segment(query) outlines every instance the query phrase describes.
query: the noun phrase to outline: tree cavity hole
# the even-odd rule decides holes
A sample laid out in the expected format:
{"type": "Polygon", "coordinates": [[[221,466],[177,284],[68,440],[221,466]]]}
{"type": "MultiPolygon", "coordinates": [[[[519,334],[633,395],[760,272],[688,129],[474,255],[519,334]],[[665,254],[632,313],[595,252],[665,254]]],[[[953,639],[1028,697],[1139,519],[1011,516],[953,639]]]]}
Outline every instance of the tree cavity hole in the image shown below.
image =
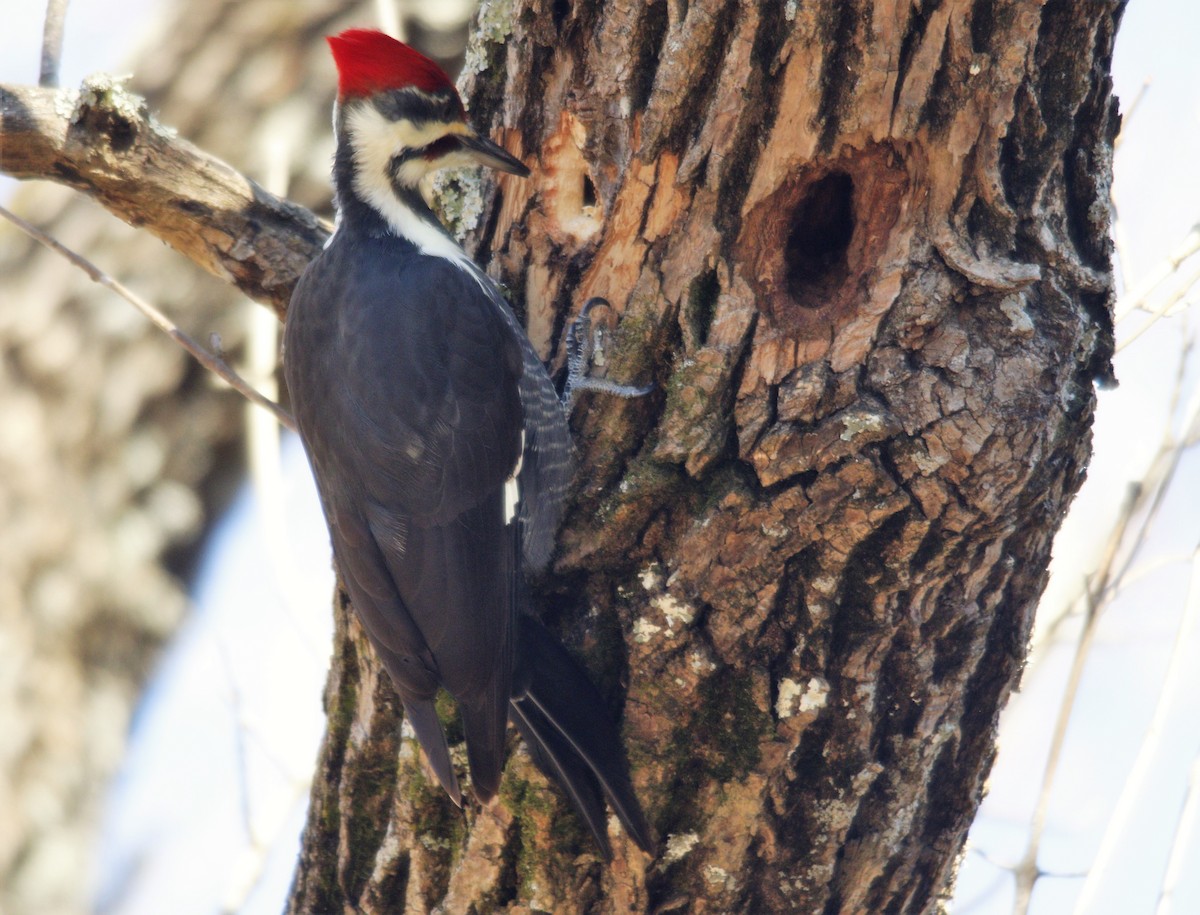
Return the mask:
{"type": "Polygon", "coordinates": [[[820,308],[848,275],[848,251],[856,223],[853,205],[854,185],[852,178],[844,172],[833,172],[817,180],[807,189],[794,210],[791,229],[787,239],[785,256],[787,289],[792,299],[803,307],[820,308]]]}

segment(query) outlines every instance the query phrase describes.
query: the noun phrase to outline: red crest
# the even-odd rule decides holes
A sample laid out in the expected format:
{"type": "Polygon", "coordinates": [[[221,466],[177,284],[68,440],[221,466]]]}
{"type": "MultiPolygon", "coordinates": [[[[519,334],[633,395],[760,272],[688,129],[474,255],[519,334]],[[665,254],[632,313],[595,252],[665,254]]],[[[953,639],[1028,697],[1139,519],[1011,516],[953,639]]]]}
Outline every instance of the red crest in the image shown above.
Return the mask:
{"type": "Polygon", "coordinates": [[[457,96],[454,86],[445,72],[433,61],[406,45],[380,31],[368,29],[349,29],[326,39],[330,46],[338,72],[338,100],[368,96],[384,91],[413,87],[428,93],[448,89],[457,96]]]}

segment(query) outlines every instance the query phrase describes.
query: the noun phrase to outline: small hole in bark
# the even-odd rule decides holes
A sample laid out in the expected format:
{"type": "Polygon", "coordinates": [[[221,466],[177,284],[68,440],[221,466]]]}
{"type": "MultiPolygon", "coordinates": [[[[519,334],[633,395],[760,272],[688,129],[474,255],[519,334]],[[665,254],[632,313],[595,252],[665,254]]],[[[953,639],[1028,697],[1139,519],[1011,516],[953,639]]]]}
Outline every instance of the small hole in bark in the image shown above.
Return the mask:
{"type": "Polygon", "coordinates": [[[691,285],[687,303],[687,316],[690,326],[690,330],[695,342],[702,346],[707,343],[708,335],[715,312],[720,291],[719,278],[714,270],[708,270],[697,277],[691,285]]]}
{"type": "Polygon", "coordinates": [[[850,175],[836,171],[816,181],[806,192],[796,207],[792,217],[792,228],[787,238],[785,255],[787,288],[792,299],[803,307],[820,308],[848,272],[847,253],[855,228],[853,204],[854,186],[850,175]]]}
{"type": "Polygon", "coordinates": [[[561,31],[563,25],[571,11],[571,5],[569,0],[555,0],[552,7],[552,16],[557,30],[561,31]]]}
{"type": "Polygon", "coordinates": [[[582,179],[582,207],[594,207],[597,203],[595,186],[589,176],[585,173],[582,179]]]}

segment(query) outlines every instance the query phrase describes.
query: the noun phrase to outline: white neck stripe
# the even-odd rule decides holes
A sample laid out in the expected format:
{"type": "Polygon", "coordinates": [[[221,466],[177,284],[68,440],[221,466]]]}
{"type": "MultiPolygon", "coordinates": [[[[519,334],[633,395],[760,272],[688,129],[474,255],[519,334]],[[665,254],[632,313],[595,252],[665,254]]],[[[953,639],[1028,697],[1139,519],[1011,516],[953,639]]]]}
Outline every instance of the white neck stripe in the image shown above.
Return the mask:
{"type": "Polygon", "coordinates": [[[391,160],[398,151],[410,147],[414,131],[408,122],[391,122],[371,106],[362,106],[347,112],[346,127],[354,155],[354,191],[383,217],[393,233],[411,242],[425,255],[441,257],[468,273],[487,291],[486,278],[458,244],[442,229],[423,218],[397,196],[393,189],[389,172],[391,160]]]}

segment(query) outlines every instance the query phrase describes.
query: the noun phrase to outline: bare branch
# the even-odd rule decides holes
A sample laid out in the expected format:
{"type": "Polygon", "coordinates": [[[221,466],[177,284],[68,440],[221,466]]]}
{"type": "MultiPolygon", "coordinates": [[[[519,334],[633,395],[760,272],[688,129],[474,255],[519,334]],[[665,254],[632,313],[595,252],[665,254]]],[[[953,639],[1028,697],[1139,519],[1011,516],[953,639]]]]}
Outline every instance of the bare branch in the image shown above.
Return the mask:
{"type": "MultiPolygon", "coordinates": [[[[1106,544],[1100,579],[1087,593],[1087,610],[1058,712],[1025,850],[1020,860],[1012,869],[1015,880],[1013,915],[1027,915],[1036,881],[1043,875],[1038,864],[1038,857],[1068,726],[1074,711],[1078,691],[1094,640],[1102,598],[1107,586],[1107,576],[1123,538],[1124,526],[1119,524],[1115,527],[1106,544]]],[[[1131,518],[1131,506],[1136,504],[1136,491],[1131,490],[1122,518],[1131,518]]]]}
{"type": "Polygon", "coordinates": [[[1200,756],[1196,756],[1190,768],[1184,804],[1177,821],[1167,868],[1163,878],[1158,904],[1155,915],[1171,915],[1175,905],[1175,893],[1180,883],[1189,870],[1189,862],[1193,860],[1189,855],[1200,820],[1200,756]]]}
{"type": "Polygon", "coordinates": [[[1143,323],[1117,346],[1116,352],[1121,352],[1137,340],[1161,319],[1178,313],[1177,305],[1183,300],[1185,309],[1188,305],[1187,300],[1191,292],[1200,282],[1200,268],[1191,274],[1174,292],[1164,298],[1160,305],[1154,309],[1143,323]]]}
{"type": "Polygon", "coordinates": [[[1119,322],[1134,310],[1144,310],[1149,296],[1178,270],[1181,264],[1200,250],[1200,223],[1193,225],[1185,236],[1172,250],[1166,258],[1149,271],[1135,287],[1128,289],[1117,303],[1115,309],[1115,320],[1119,322]]]}
{"type": "Polygon", "coordinates": [[[265,397],[247,383],[221,358],[203,347],[156,308],[90,262],[25,220],[0,205],[0,215],[40,243],[61,255],[84,271],[93,281],[114,291],[149,317],[151,321],[196,358],[203,366],[216,374],[249,400],[271,411],[282,426],[295,431],[295,420],[275,402],[265,397]]]}
{"type": "Polygon", "coordinates": [[[39,83],[41,87],[56,88],[59,84],[59,66],[61,58],[66,11],[69,0],[47,0],[47,8],[45,17],[39,83]]]}
{"type": "Polygon", "coordinates": [[[1160,750],[1165,736],[1168,713],[1184,693],[1187,672],[1191,663],[1189,652],[1194,632],[1200,623],[1200,547],[1194,554],[1188,595],[1173,645],[1163,684],[1146,734],[1140,743],[1134,764],[1123,785],[1121,793],[1076,905],[1076,912],[1091,911],[1104,879],[1111,874],[1123,840],[1129,836],[1129,821],[1136,811],[1136,803],[1146,792],[1151,764],[1160,750]]]}
{"type": "Polygon", "coordinates": [[[232,283],[252,299],[270,305],[282,316],[297,278],[328,237],[328,229],[308,210],[272,195],[219,159],[209,156],[152,119],[142,98],[132,94],[109,76],[90,77],[79,92],[28,87],[0,86],[0,170],[19,179],[44,179],[66,184],[90,196],[128,224],[146,229],[212,274],[232,283]]]}

